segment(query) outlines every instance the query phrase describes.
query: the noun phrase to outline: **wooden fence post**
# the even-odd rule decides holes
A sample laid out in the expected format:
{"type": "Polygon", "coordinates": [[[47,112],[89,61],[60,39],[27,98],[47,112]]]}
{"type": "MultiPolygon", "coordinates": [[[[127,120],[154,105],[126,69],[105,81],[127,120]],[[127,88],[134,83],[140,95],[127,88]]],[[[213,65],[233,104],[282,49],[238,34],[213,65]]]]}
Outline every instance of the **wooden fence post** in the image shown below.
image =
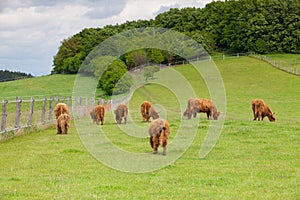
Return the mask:
{"type": "Polygon", "coordinates": [[[57,95],[56,97],[56,104],[60,103],[59,102],[59,99],[57,95]]]}
{"type": "Polygon", "coordinates": [[[20,97],[17,97],[16,100],[16,113],[15,124],[15,128],[19,129],[20,128],[20,124],[21,108],[21,103],[22,101],[20,97]]]}
{"type": "Polygon", "coordinates": [[[70,110],[70,98],[68,96],[66,99],[66,104],[70,110]]]}
{"type": "Polygon", "coordinates": [[[32,121],[34,110],[34,100],[31,96],[30,103],[30,108],[29,112],[28,121],[27,125],[30,126],[32,126],[32,121]]]}
{"type": "Polygon", "coordinates": [[[103,104],[103,99],[99,98],[98,101],[98,105],[103,105],[104,103],[103,104]]]}
{"type": "Polygon", "coordinates": [[[6,121],[7,115],[6,110],[6,106],[8,102],[7,100],[2,100],[2,118],[1,127],[1,131],[5,131],[6,127],[6,121]]]}
{"type": "Polygon", "coordinates": [[[82,106],[81,108],[82,104],[82,97],[79,97],[78,100],[78,107],[77,105],[78,111],[78,116],[81,117],[82,117],[82,106]]]}
{"type": "Polygon", "coordinates": [[[85,117],[88,113],[89,99],[87,97],[86,100],[85,111],[84,115],[85,117]]]}
{"type": "Polygon", "coordinates": [[[93,97],[91,100],[91,107],[94,108],[95,104],[95,99],[93,97]]]}
{"type": "Polygon", "coordinates": [[[77,105],[76,102],[76,97],[74,96],[71,97],[72,103],[72,108],[73,116],[76,117],[77,117],[77,110],[79,110],[75,108],[77,108],[76,105],[77,105]]]}
{"type": "Polygon", "coordinates": [[[45,123],[45,118],[46,108],[46,104],[47,98],[45,98],[43,99],[42,108],[42,112],[41,121],[44,126],[45,123]]]}
{"type": "Polygon", "coordinates": [[[49,106],[49,113],[48,120],[51,121],[53,117],[52,112],[53,114],[53,99],[54,101],[53,97],[50,97],[49,106]]]}

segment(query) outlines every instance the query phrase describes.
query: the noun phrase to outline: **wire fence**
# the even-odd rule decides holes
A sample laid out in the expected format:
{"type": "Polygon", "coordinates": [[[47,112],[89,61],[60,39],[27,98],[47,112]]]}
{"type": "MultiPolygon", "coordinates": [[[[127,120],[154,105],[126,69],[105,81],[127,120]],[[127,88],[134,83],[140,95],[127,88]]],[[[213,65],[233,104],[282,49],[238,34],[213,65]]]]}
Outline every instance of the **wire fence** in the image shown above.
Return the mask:
{"type": "Polygon", "coordinates": [[[255,53],[250,53],[249,56],[257,59],[261,60],[270,64],[274,67],[278,69],[286,72],[292,74],[299,76],[300,76],[300,69],[299,67],[291,66],[284,65],[283,63],[279,62],[267,57],[266,55],[262,55],[255,53]]]}
{"type": "MultiPolygon", "coordinates": [[[[11,100],[3,99],[1,109],[1,119],[0,140],[6,140],[15,136],[25,134],[44,127],[45,128],[56,124],[56,120],[53,111],[57,103],[62,102],[66,103],[69,108],[72,117],[77,118],[83,117],[89,114],[90,110],[96,105],[104,105],[107,110],[116,108],[114,107],[120,103],[127,103],[130,99],[133,93],[131,90],[130,94],[120,99],[109,100],[77,97],[56,97],[44,98],[38,97],[27,99],[22,99],[16,96],[16,100],[11,100]]],[[[300,76],[300,68],[286,66],[271,59],[266,56],[253,53],[237,53],[233,54],[220,54],[212,56],[209,55],[205,57],[198,57],[192,58],[187,61],[185,60],[172,63],[168,65],[160,65],[161,68],[187,64],[190,62],[202,60],[221,60],[238,58],[242,56],[248,56],[262,60],[270,64],[274,67],[283,71],[300,76]]],[[[131,71],[137,70],[142,68],[136,68],[131,71]]]]}

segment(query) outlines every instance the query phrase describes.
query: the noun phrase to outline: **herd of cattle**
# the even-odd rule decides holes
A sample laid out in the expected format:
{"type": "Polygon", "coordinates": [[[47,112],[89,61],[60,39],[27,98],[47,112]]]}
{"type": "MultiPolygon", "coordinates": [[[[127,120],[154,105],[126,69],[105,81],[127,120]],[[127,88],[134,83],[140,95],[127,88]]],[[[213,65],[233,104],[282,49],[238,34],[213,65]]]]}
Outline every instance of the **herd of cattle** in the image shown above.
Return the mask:
{"type": "MultiPolygon", "coordinates": [[[[142,118],[142,122],[150,122],[148,133],[150,137],[150,144],[153,150],[153,153],[156,154],[159,146],[161,145],[163,148],[163,155],[166,155],[168,140],[170,133],[170,127],[168,121],[159,117],[159,115],[149,101],[144,101],[140,106],[142,118]],[[149,119],[152,118],[152,121],[149,119]]],[[[207,99],[201,98],[190,98],[188,101],[187,107],[183,114],[185,116],[190,120],[192,116],[196,117],[197,113],[206,113],[208,119],[217,120],[220,114],[213,102],[213,101],[207,99]]],[[[55,108],[54,111],[57,121],[56,130],[57,128],[57,134],[67,134],[70,124],[70,117],[67,105],[64,103],[58,103],[55,108]]],[[[252,109],[254,117],[254,120],[262,120],[266,117],[268,117],[269,121],[274,122],[275,120],[274,114],[266,104],[263,100],[258,100],[256,99],[251,101],[252,109]]],[[[97,105],[90,111],[90,115],[94,123],[104,125],[105,107],[101,105],[97,105]]],[[[114,112],[116,121],[117,124],[121,124],[123,119],[125,124],[127,123],[128,107],[124,104],[119,104],[114,112]]]]}

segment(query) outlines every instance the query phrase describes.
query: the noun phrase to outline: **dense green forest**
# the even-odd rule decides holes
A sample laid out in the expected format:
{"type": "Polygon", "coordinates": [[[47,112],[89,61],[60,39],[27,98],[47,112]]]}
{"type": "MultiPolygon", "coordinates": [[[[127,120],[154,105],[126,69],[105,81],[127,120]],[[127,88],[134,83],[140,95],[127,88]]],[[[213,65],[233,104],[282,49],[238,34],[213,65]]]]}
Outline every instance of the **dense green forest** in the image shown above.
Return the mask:
{"type": "MultiPolygon", "coordinates": [[[[67,39],[63,40],[56,55],[54,57],[52,74],[61,73],[77,73],[83,61],[93,48],[109,37],[126,30],[145,27],[161,27],[171,29],[186,34],[202,45],[209,53],[218,52],[224,52],[228,53],[239,52],[276,53],[300,53],[300,0],[227,0],[225,1],[214,1],[208,4],[203,8],[186,8],[180,9],[174,8],[158,15],[154,19],[148,20],[128,21],[122,24],[108,25],[102,28],[87,28],[67,39]]],[[[176,61],[181,58],[168,52],[157,49],[143,49],[136,52],[131,52],[124,55],[120,55],[120,59],[125,63],[128,69],[147,63],[171,63],[176,61]]],[[[90,73],[96,73],[94,70],[90,73]]]]}
{"type": "Polygon", "coordinates": [[[10,81],[24,78],[31,78],[34,77],[30,74],[28,74],[21,72],[14,72],[6,70],[0,70],[0,82],[10,81]]]}

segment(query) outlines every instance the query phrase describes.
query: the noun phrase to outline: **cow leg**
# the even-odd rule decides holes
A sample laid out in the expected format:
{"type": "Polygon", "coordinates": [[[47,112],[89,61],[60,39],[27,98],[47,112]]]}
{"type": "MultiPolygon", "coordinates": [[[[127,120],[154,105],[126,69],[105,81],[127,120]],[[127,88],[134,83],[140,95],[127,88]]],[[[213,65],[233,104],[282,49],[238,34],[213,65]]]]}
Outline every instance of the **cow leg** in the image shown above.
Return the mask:
{"type": "Polygon", "coordinates": [[[159,143],[159,138],[156,134],[155,137],[154,135],[152,139],[153,145],[153,154],[157,154],[159,143]]]}
{"type": "Polygon", "coordinates": [[[128,123],[127,122],[127,117],[124,117],[124,124],[128,123]]]}
{"type": "Polygon", "coordinates": [[[150,136],[149,140],[151,147],[152,149],[153,147],[153,136],[150,136]]]}
{"type": "Polygon", "coordinates": [[[62,127],[61,125],[61,133],[64,134],[65,134],[65,123],[62,127]]]}
{"type": "Polygon", "coordinates": [[[187,115],[188,115],[188,119],[191,119],[192,114],[192,110],[189,109],[187,112],[188,112],[187,115]]]}
{"type": "Polygon", "coordinates": [[[257,117],[259,122],[261,118],[262,117],[262,113],[261,112],[257,112],[257,117]]]}
{"type": "Polygon", "coordinates": [[[254,119],[252,120],[256,120],[257,118],[257,114],[254,112],[253,111],[254,119]]]}
{"type": "Polygon", "coordinates": [[[68,130],[68,126],[69,125],[65,124],[65,130],[64,134],[67,134],[68,130]]]}
{"type": "Polygon", "coordinates": [[[255,111],[254,114],[254,120],[258,120],[259,115],[258,111],[255,111]]]}
{"type": "Polygon", "coordinates": [[[61,134],[61,130],[59,125],[57,125],[57,134],[61,134]]]}
{"type": "Polygon", "coordinates": [[[210,112],[206,112],[207,118],[209,121],[211,114],[210,112]]]}
{"type": "Polygon", "coordinates": [[[167,149],[167,141],[165,141],[162,143],[163,149],[163,155],[166,155],[167,149]]]}
{"type": "Polygon", "coordinates": [[[141,110],[142,119],[142,123],[144,120],[144,115],[142,111],[141,110]]]}
{"type": "Polygon", "coordinates": [[[194,118],[196,118],[197,114],[197,110],[195,109],[193,109],[192,112],[194,118]]]}

